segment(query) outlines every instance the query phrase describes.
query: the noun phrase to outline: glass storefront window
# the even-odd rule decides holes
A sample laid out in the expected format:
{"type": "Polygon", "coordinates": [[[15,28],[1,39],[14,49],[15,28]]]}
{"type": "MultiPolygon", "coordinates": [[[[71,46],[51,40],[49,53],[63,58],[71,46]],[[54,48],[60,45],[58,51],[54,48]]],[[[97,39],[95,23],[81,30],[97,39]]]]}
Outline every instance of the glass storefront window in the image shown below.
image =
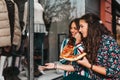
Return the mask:
{"type": "Polygon", "coordinates": [[[68,25],[71,20],[77,17],[80,17],[83,13],[84,15],[85,9],[85,5],[84,0],[63,0],[65,1],[61,0],[41,0],[40,2],[44,9],[44,13],[43,17],[46,29],[48,33],[49,34],[45,35],[45,39],[44,44],[45,42],[44,49],[45,52],[44,55],[45,56],[47,60],[43,60],[45,61],[49,61],[49,62],[58,60],[59,58],[59,53],[61,42],[67,35],[68,33],[68,25]],[[48,45],[45,44],[47,43],[48,45]],[[61,40],[58,40],[59,39],[61,40]]]}
{"type": "MultiPolygon", "coordinates": [[[[59,59],[61,43],[62,43],[63,39],[67,37],[69,32],[68,30],[68,26],[70,22],[72,19],[80,17],[82,15],[87,12],[91,12],[87,9],[85,8],[89,7],[84,4],[87,4],[88,6],[87,1],[88,0],[11,0],[17,4],[18,10],[19,24],[21,28],[22,35],[21,46],[20,51],[17,51],[20,53],[19,57],[19,61],[17,62],[19,65],[21,73],[24,69],[25,73],[25,74],[28,80],[33,80],[33,78],[40,75],[40,74],[35,71],[37,71],[39,72],[37,68],[39,64],[40,65],[44,65],[47,62],[57,62],[59,59]]],[[[96,11],[98,9],[98,5],[95,10],[90,10],[98,13],[100,12],[96,11]]],[[[90,7],[91,9],[94,7],[90,7]]],[[[95,3],[99,3],[99,0],[98,2],[95,3]]],[[[0,9],[2,9],[1,7],[0,9]]],[[[94,0],[93,1],[94,3],[94,0]]]]}

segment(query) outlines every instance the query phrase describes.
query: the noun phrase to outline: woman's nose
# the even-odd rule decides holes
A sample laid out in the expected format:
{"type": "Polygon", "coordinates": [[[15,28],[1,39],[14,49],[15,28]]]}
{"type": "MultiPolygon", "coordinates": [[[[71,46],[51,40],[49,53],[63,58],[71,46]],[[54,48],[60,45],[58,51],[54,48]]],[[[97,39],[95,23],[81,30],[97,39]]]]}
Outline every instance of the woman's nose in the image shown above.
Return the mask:
{"type": "Polygon", "coordinates": [[[81,32],[81,28],[79,28],[79,32],[81,32]]]}
{"type": "Polygon", "coordinates": [[[74,32],[76,30],[72,29],[71,28],[71,32],[74,32]]]}

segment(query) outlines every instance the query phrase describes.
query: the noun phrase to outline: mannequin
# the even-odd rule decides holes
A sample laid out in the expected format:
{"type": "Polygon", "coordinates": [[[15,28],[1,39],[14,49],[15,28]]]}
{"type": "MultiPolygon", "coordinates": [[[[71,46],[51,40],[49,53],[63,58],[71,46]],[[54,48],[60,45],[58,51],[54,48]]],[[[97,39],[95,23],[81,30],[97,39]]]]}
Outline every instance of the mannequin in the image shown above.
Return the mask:
{"type": "Polygon", "coordinates": [[[48,32],[47,33],[46,29],[43,18],[43,14],[44,10],[42,6],[38,1],[39,0],[34,0],[34,32],[44,33],[47,34],[48,32]]]}
{"type": "Polygon", "coordinates": [[[38,73],[38,67],[37,69],[38,65],[43,65],[42,59],[43,61],[44,59],[42,58],[44,58],[42,53],[43,51],[42,52],[43,49],[42,44],[43,46],[44,36],[48,34],[48,31],[47,33],[43,18],[43,14],[44,10],[42,6],[38,1],[39,0],[34,0],[34,52],[35,50],[34,54],[34,58],[36,58],[34,62],[34,76],[37,77],[41,75],[42,74],[46,74],[42,71],[39,71],[38,73]],[[42,60],[41,58],[41,62],[39,58],[41,55],[42,60]]]}
{"type": "Polygon", "coordinates": [[[4,80],[3,76],[2,76],[5,63],[6,62],[9,64],[6,66],[9,66],[7,67],[12,66],[12,57],[14,53],[15,55],[16,50],[18,50],[20,46],[21,36],[21,30],[19,25],[18,12],[16,4],[15,5],[13,0],[0,0],[0,25],[1,23],[0,28],[0,48],[2,52],[1,51],[0,66],[0,80],[4,80]]]}
{"type": "Polygon", "coordinates": [[[26,1],[24,7],[23,20],[24,24],[22,32],[23,35],[25,35],[25,31],[27,30],[27,24],[28,12],[28,4],[27,0],[26,1]]]}

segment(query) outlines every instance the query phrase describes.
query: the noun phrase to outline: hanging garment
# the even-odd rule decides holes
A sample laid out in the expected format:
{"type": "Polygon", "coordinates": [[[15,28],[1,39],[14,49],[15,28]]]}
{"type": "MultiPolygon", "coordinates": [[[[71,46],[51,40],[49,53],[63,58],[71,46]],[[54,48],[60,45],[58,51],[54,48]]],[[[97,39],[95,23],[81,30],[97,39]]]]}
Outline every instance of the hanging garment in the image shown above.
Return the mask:
{"type": "Polygon", "coordinates": [[[13,44],[17,46],[17,49],[19,49],[21,40],[21,29],[19,25],[18,11],[17,6],[12,0],[0,0],[0,25],[1,23],[0,28],[0,34],[1,32],[0,37],[0,47],[11,46],[13,44]]]}

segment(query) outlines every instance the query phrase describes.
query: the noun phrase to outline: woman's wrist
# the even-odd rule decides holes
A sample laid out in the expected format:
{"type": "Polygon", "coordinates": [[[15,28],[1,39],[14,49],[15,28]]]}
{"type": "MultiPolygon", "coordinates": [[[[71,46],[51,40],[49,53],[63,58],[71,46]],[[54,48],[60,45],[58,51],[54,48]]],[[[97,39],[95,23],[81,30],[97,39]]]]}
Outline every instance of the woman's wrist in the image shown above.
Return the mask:
{"type": "Polygon", "coordinates": [[[92,63],[90,69],[92,70],[93,69],[93,65],[92,63]]]}
{"type": "Polygon", "coordinates": [[[57,63],[54,63],[54,69],[57,69],[57,63]]]}
{"type": "Polygon", "coordinates": [[[89,67],[88,67],[91,71],[93,68],[93,64],[89,64],[89,67]]]}

